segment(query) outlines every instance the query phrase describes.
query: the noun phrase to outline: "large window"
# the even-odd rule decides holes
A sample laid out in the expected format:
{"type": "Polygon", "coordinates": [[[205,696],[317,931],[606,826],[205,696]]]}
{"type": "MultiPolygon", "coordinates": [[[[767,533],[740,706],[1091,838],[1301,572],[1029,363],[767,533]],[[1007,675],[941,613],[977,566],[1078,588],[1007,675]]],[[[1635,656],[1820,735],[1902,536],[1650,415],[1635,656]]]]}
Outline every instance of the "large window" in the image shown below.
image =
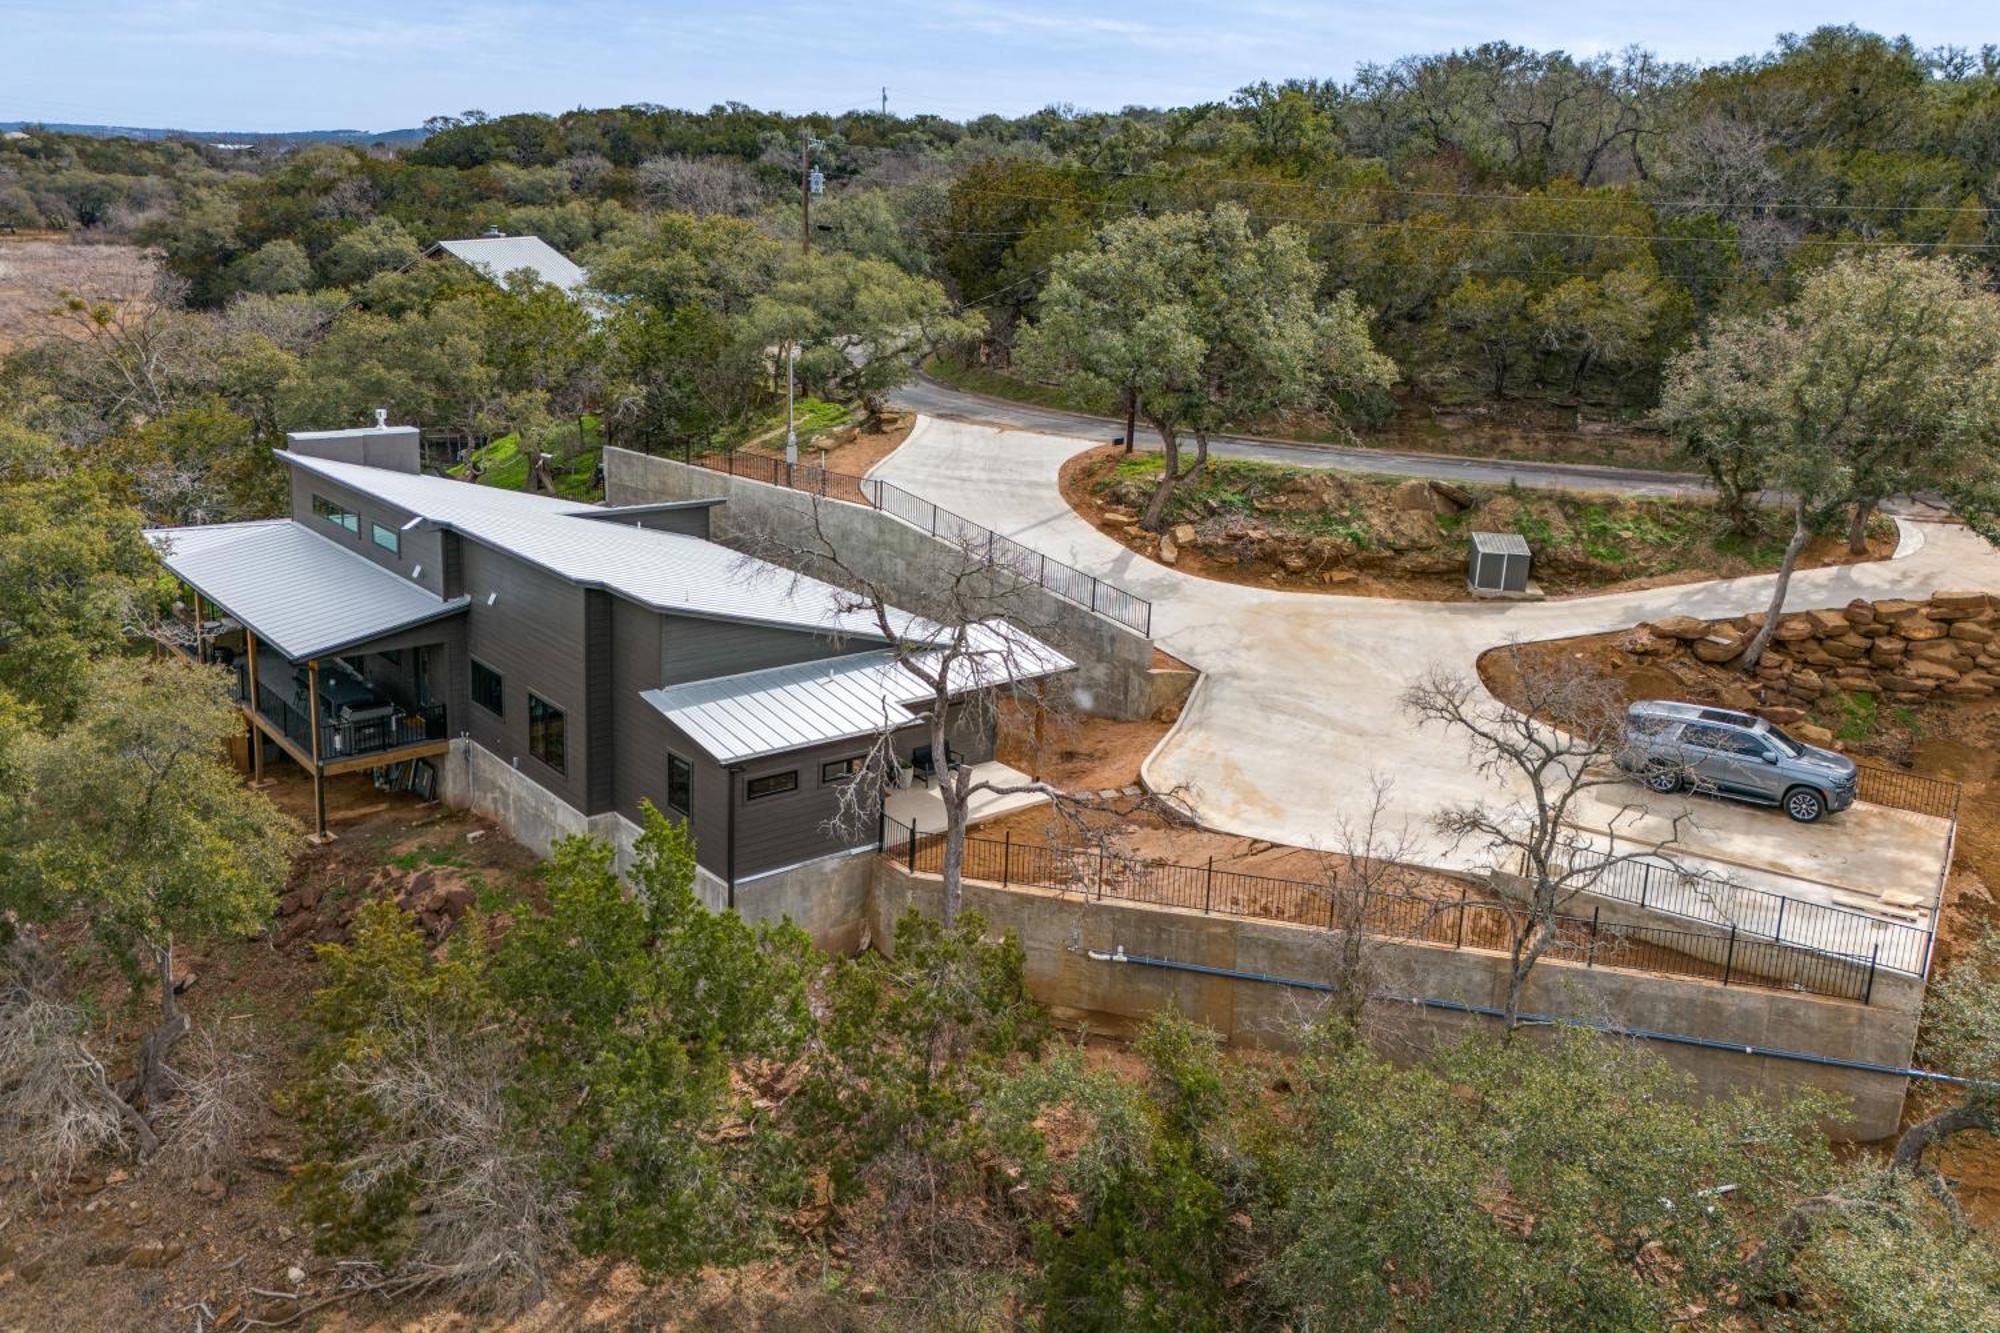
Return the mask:
{"type": "Polygon", "coordinates": [[[313,510],[315,514],[351,533],[359,534],[359,515],[316,494],[312,498],[313,510]]]}
{"type": "Polygon", "coordinates": [[[528,710],[529,749],[532,756],[558,772],[565,771],[565,713],[533,694],[528,693],[528,710]]]}
{"type": "Polygon", "coordinates": [[[400,536],[397,530],[385,526],[379,523],[371,523],[371,539],[375,545],[388,551],[393,554],[399,553],[400,543],[400,536]]]}
{"type": "Polygon", "coordinates": [[[746,784],[746,799],[753,800],[796,791],[799,785],[799,770],[790,770],[784,772],[765,775],[750,779],[746,784]]]}
{"type": "Polygon", "coordinates": [[[471,663],[471,697],[474,702],[497,716],[504,716],[504,699],[503,680],[502,675],[475,659],[471,663]]]}
{"type": "Polygon", "coordinates": [[[669,752],[667,764],[667,783],[666,798],[669,809],[685,817],[691,817],[693,770],[690,760],[669,752]]]}

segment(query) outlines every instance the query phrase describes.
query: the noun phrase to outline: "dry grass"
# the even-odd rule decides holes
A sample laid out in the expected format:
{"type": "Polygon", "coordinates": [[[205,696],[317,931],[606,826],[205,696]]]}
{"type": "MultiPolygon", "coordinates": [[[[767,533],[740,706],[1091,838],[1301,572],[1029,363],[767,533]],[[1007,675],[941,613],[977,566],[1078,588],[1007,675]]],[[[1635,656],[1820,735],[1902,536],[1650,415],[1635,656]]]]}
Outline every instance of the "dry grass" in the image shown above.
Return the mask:
{"type": "Polygon", "coordinates": [[[158,273],[151,255],[137,246],[114,244],[80,244],[69,240],[40,237],[0,237],[0,354],[45,337],[64,334],[66,319],[55,313],[66,291],[91,302],[125,306],[145,299],[153,289],[158,273]]]}

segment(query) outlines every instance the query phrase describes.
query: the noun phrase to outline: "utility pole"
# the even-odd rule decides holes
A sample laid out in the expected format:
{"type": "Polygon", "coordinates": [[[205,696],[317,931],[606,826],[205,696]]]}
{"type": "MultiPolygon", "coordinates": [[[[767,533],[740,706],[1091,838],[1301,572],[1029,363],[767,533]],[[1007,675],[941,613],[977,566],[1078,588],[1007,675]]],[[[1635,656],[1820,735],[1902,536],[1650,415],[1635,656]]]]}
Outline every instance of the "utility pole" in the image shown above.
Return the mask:
{"type": "Polygon", "coordinates": [[[810,156],[812,140],[809,135],[803,139],[801,151],[801,233],[802,253],[809,254],[811,250],[810,200],[811,196],[810,180],[811,170],[810,156]]]}
{"type": "Polygon", "coordinates": [[[881,113],[885,118],[887,115],[887,89],[885,84],[881,90],[881,113]]]}

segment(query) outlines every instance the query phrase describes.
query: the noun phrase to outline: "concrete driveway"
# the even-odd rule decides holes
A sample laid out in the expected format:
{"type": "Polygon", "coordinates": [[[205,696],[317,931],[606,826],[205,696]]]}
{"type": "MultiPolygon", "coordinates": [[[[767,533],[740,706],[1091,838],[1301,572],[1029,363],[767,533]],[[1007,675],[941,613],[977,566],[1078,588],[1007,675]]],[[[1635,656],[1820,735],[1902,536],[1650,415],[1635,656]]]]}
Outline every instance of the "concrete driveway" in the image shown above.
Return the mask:
{"type": "MultiPolygon", "coordinates": [[[[1205,673],[1179,722],[1147,762],[1143,776],[1156,791],[1179,788],[1203,823],[1216,829],[1297,845],[1336,846],[1340,824],[1365,816],[1375,775],[1390,782],[1390,823],[1408,828],[1417,860],[1469,870],[1484,865],[1483,848],[1448,847],[1428,829],[1428,816],[1443,806],[1497,795],[1468,765],[1461,739],[1414,727],[1397,702],[1407,683],[1434,664],[1471,677],[1479,654],[1498,645],[1609,631],[1676,613],[1715,619],[1762,608],[1771,591],[1770,575],[1531,604],[1417,602],[1257,589],[1183,574],[1130,551],[1075,515],[1057,491],[1060,464],[1095,441],[925,417],[873,474],[1152,601],[1155,640],[1205,673]]],[[[1895,560],[1800,572],[1786,602],[1793,609],[1841,606],[1855,598],[1922,597],[1941,587],[2000,590],[2000,552],[1956,525],[1906,523],[1904,546],[1895,560]]]]}

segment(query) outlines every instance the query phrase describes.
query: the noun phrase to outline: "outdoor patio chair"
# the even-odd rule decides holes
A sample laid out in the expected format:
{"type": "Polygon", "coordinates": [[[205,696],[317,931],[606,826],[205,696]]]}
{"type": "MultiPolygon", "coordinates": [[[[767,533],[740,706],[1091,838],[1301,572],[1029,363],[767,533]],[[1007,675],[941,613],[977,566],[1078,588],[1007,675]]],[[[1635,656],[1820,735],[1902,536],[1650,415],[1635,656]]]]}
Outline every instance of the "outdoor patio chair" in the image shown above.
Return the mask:
{"type": "MultiPolygon", "coordinates": [[[[911,759],[911,766],[917,779],[927,783],[937,775],[933,746],[924,745],[913,748],[911,759]]],[[[947,747],[947,770],[960,766],[964,760],[961,752],[947,747]]]]}

